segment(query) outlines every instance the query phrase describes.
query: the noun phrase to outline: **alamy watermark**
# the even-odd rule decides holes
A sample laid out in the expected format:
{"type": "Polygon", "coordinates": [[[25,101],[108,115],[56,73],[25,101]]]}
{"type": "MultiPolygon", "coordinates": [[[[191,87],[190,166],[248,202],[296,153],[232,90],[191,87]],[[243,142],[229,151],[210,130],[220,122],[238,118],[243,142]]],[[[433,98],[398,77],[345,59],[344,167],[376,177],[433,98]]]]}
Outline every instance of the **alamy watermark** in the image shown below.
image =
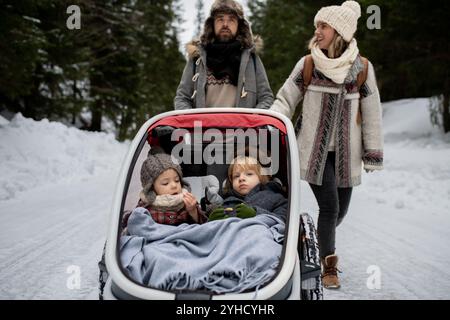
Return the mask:
{"type": "Polygon", "coordinates": [[[80,266],[75,265],[67,266],[66,273],[69,274],[69,275],[66,281],[66,287],[70,290],[79,290],[81,287],[81,270],[80,266]]]}
{"type": "Polygon", "coordinates": [[[192,132],[186,129],[177,129],[172,132],[171,141],[177,143],[173,148],[171,154],[173,162],[179,164],[230,164],[235,157],[242,156],[248,156],[258,161],[262,168],[262,175],[274,175],[279,171],[280,139],[280,134],[278,130],[273,130],[264,128],[257,130],[252,128],[242,129],[224,129],[223,131],[213,128],[207,129],[203,132],[203,125],[201,121],[195,121],[193,130],[192,132]]]}
{"type": "Polygon", "coordinates": [[[381,28],[381,8],[377,5],[370,5],[367,9],[366,13],[371,15],[367,20],[366,25],[369,30],[373,30],[376,29],[380,30],[381,28]]]}
{"type": "Polygon", "coordinates": [[[77,30],[81,29],[81,11],[79,6],[77,5],[71,5],[67,8],[66,13],[71,15],[66,19],[66,25],[69,30],[73,30],[77,29],[77,30]]]}
{"type": "Polygon", "coordinates": [[[381,278],[382,274],[381,269],[378,265],[372,265],[367,268],[366,274],[367,272],[369,275],[366,282],[367,288],[370,290],[380,290],[381,288],[381,278]]]}
{"type": "MultiPolygon", "coordinates": [[[[66,19],[66,25],[69,30],[77,30],[81,29],[81,8],[77,5],[71,5],[67,8],[66,13],[71,15],[66,19]]],[[[378,29],[379,31],[381,28],[381,8],[377,5],[371,5],[367,8],[366,12],[370,15],[367,20],[366,23],[367,28],[370,30],[378,29]]]]}

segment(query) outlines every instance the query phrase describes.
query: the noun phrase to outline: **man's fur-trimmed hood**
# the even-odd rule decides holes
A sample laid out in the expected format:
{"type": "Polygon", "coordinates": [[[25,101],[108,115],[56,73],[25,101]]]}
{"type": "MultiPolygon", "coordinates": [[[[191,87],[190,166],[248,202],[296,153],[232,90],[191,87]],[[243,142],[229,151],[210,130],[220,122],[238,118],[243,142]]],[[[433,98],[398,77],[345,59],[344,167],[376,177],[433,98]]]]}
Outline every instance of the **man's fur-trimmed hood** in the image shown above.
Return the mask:
{"type": "Polygon", "coordinates": [[[208,44],[212,43],[216,41],[214,29],[214,19],[216,15],[220,13],[233,14],[238,18],[238,26],[236,38],[241,44],[242,49],[250,49],[257,53],[261,52],[263,45],[262,40],[259,36],[254,37],[249,22],[245,17],[242,5],[238,2],[234,0],[217,0],[211,5],[210,13],[204,24],[203,31],[200,38],[192,41],[186,45],[186,50],[190,58],[200,56],[200,46],[206,48],[208,44]]]}
{"type": "Polygon", "coordinates": [[[234,0],[216,0],[212,5],[210,11],[210,17],[214,17],[216,14],[221,13],[225,13],[237,15],[238,19],[244,19],[244,11],[242,5],[238,2],[234,0]]]}
{"type": "MultiPolygon", "coordinates": [[[[185,48],[189,58],[191,59],[200,57],[200,47],[207,47],[198,39],[194,39],[185,45],[185,48]]],[[[260,54],[263,50],[264,45],[263,40],[260,36],[254,36],[251,42],[252,45],[248,47],[243,47],[243,49],[251,49],[251,52],[253,52],[257,54],[260,54]]]]}

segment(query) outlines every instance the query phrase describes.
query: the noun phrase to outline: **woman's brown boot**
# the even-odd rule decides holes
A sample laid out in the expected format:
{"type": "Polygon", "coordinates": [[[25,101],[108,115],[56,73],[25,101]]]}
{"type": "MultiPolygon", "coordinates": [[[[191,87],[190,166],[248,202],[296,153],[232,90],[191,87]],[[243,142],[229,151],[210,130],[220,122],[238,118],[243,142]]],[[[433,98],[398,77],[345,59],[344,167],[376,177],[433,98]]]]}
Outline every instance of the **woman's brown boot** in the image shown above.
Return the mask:
{"type": "Polygon", "coordinates": [[[334,255],[329,255],[322,259],[322,267],[323,265],[322,272],[322,278],[323,286],[328,289],[336,289],[340,288],[340,285],[337,273],[338,273],[337,265],[338,261],[338,256],[333,254],[334,255]]]}

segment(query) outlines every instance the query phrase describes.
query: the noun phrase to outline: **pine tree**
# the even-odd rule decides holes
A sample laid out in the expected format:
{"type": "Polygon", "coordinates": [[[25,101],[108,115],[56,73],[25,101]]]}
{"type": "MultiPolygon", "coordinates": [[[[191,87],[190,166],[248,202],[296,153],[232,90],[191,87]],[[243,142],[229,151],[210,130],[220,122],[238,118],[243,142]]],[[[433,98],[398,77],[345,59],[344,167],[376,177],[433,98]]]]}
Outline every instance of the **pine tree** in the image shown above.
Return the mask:
{"type": "Polygon", "coordinates": [[[22,113],[35,119],[47,118],[76,123],[84,109],[91,112],[91,120],[82,118],[85,129],[98,131],[102,129],[102,121],[109,118],[118,130],[118,138],[122,140],[132,137],[143,122],[153,115],[173,108],[173,99],[185,61],[179,49],[177,23],[179,19],[179,1],[156,0],[152,1],[136,0],[107,0],[100,2],[92,0],[81,0],[77,2],[81,10],[81,30],[70,30],[66,27],[67,7],[72,4],[70,0],[2,1],[0,10],[0,108],[22,113]]]}
{"type": "Polygon", "coordinates": [[[199,38],[201,34],[203,29],[203,25],[205,20],[204,9],[204,1],[202,0],[197,0],[195,7],[197,12],[196,17],[195,25],[196,25],[195,29],[195,33],[194,37],[197,38],[199,38]]]}
{"type": "Polygon", "coordinates": [[[83,67],[77,62],[86,60],[83,56],[83,49],[74,46],[73,35],[65,28],[67,1],[46,0],[42,1],[3,1],[0,13],[0,71],[2,75],[0,82],[0,102],[3,107],[15,112],[22,112],[25,116],[37,119],[46,118],[64,118],[68,115],[80,112],[83,101],[82,83],[85,78],[83,67]]]}
{"type": "Polygon", "coordinates": [[[119,4],[115,1],[100,4],[92,2],[85,10],[87,16],[85,20],[90,32],[85,40],[90,49],[92,58],[89,71],[90,83],[90,108],[92,116],[91,130],[101,130],[101,121],[105,116],[113,122],[118,130],[118,138],[121,140],[132,137],[137,130],[149,116],[173,108],[173,98],[183,66],[184,60],[178,49],[177,30],[174,26],[178,17],[175,11],[177,2],[157,1],[124,1],[119,4]]]}
{"type": "Polygon", "coordinates": [[[264,41],[264,47],[263,60],[273,91],[276,93],[285,81],[298,60],[304,55],[308,53],[307,46],[314,33],[313,19],[318,9],[323,6],[339,3],[336,1],[311,0],[303,1],[289,0],[285,1],[269,0],[265,1],[261,0],[249,0],[248,4],[250,11],[250,18],[254,33],[260,35],[264,41]]]}
{"type": "Polygon", "coordinates": [[[358,35],[360,50],[370,58],[377,70],[377,77],[383,101],[388,100],[443,95],[442,117],[445,132],[450,132],[450,107],[449,103],[450,93],[450,44],[446,30],[450,30],[450,21],[443,12],[450,12],[450,3],[445,0],[436,0],[431,6],[428,1],[422,0],[407,2],[399,0],[360,0],[364,17],[368,5],[377,5],[381,10],[381,17],[382,25],[380,30],[368,30],[365,26],[365,21],[362,21],[358,35]]]}
{"type": "Polygon", "coordinates": [[[22,112],[25,116],[34,117],[38,114],[27,101],[26,97],[32,96],[36,93],[35,84],[38,80],[35,76],[35,69],[46,61],[46,52],[40,48],[47,47],[47,40],[44,33],[40,28],[41,20],[38,19],[38,6],[34,2],[28,3],[25,1],[5,1],[1,3],[0,12],[0,99],[2,107],[14,112],[22,112]]]}

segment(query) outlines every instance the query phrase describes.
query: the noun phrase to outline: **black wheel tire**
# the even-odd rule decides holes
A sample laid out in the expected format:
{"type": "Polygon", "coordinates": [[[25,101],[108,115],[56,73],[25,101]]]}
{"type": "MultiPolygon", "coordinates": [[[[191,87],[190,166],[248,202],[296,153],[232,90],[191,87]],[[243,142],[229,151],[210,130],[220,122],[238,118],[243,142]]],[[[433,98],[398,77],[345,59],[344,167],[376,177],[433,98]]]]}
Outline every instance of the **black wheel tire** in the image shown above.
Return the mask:
{"type": "MultiPolygon", "coordinates": [[[[318,241],[316,228],[313,220],[311,216],[307,213],[303,213],[300,217],[300,225],[299,248],[299,258],[303,260],[320,266],[321,262],[320,259],[318,241]]],[[[310,289],[301,289],[301,300],[323,300],[323,287],[322,280],[320,274],[314,278],[315,282],[314,288],[310,289]]]]}
{"type": "Polygon", "coordinates": [[[104,287],[105,287],[109,274],[106,267],[105,259],[105,255],[106,243],[103,249],[102,256],[101,260],[98,262],[99,272],[99,300],[103,300],[104,287]]]}

